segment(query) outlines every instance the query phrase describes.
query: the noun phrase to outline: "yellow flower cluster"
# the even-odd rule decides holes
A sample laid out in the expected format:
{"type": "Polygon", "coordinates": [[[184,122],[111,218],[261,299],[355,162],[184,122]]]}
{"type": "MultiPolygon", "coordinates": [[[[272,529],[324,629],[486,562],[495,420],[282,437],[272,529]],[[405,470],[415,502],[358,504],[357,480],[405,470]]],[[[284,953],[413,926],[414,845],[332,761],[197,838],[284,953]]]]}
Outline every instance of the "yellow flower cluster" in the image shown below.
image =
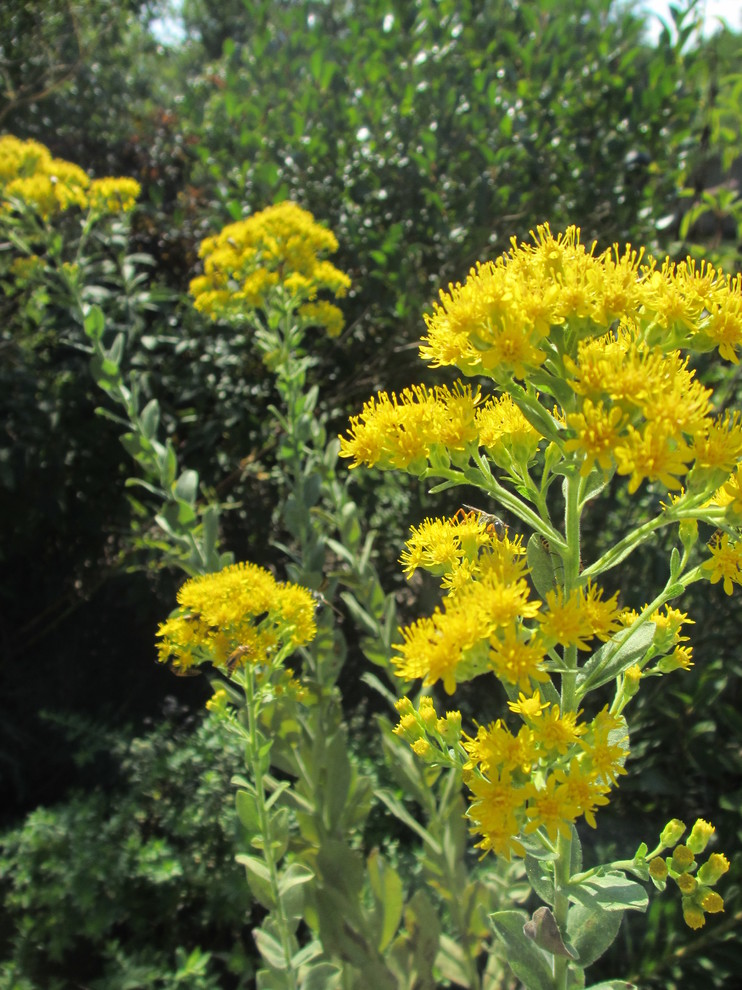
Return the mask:
{"type": "Polygon", "coordinates": [[[529,696],[522,694],[509,707],[523,722],[516,734],[500,719],[486,727],[480,725],[474,738],[462,733],[460,711],[448,712],[442,718],[437,715],[432,699],[423,696],[417,710],[407,698],[400,699],[396,706],[401,718],[394,732],[411,743],[413,751],[428,762],[440,765],[455,763],[455,754],[460,752],[466,784],[471,792],[469,815],[473,831],[481,837],[476,847],[509,860],[513,854],[524,857],[526,850],[521,838],[543,828],[553,843],[560,833],[568,836],[571,825],[581,816],[594,828],[596,809],[608,803],[607,795],[623,770],[628,751],[625,721],[603,709],[589,724],[578,721],[580,713],[561,713],[558,705],[546,702],[537,691],[529,696]]]}
{"type": "MultiPolygon", "coordinates": [[[[487,375],[515,395],[517,377],[560,399],[552,412],[540,405],[536,394],[516,403],[510,395],[481,404],[476,413],[467,409],[471,429],[464,442],[486,448],[499,467],[529,463],[544,436],[557,441],[563,460],[576,462],[583,477],[595,470],[626,475],[632,494],[644,481],[661,483],[668,489],[704,490],[723,484],[742,457],[742,426],[738,416],[713,416],[711,391],[697,381],[680,349],[698,352],[717,347],[722,356],[737,362],[737,348],[742,342],[742,276],[730,278],[706,265],[697,268],[691,259],[679,265],[646,263],[629,247],[596,255],[581,245],[576,227],[554,238],[547,226],[541,226],[532,245],[514,245],[508,255],[474,269],[464,285],[450,286],[426,321],[428,330],[420,353],[432,366],[455,365],[464,375],[487,375]]],[[[370,400],[341,441],[341,455],[358,465],[424,470],[431,455],[431,430],[416,427],[448,418],[449,391],[414,391],[370,400]]]]}
{"type": "Polygon", "coordinates": [[[218,572],[189,579],[177,594],[179,609],[158,627],[158,657],[161,662],[170,661],[177,670],[184,670],[207,661],[229,673],[245,664],[270,664],[288,649],[294,649],[311,641],[317,631],[314,617],[315,603],[310,592],[296,585],[277,582],[268,571],[250,563],[237,563],[218,572]]]}
{"type": "MultiPolygon", "coordinates": [[[[649,620],[655,627],[651,648],[640,673],[658,673],[665,674],[679,669],[688,670],[693,666],[691,646],[687,645],[689,637],[681,634],[683,625],[694,624],[687,614],[668,605],[649,614],[649,620]],[[646,666],[651,662],[652,667],[646,666]]],[[[626,609],[619,615],[622,625],[629,626],[639,617],[636,611],[626,609]]]]}
{"type": "Polygon", "coordinates": [[[324,326],[331,336],[339,335],[344,321],[339,309],[326,300],[315,300],[319,291],[328,290],[337,298],[344,296],[350,285],[350,278],[321,256],[337,250],[338,244],[334,234],[316,222],[312,214],[291,202],[283,202],[225,227],[218,235],[204,239],[198,252],[204,261],[204,274],[191,280],[190,291],[195,299],[195,307],[215,319],[239,320],[255,309],[263,308],[272,294],[279,290],[298,304],[298,315],[304,326],[324,326]]]}
{"type": "Polygon", "coordinates": [[[542,437],[526,419],[508,395],[483,401],[479,392],[457,382],[453,390],[444,385],[431,388],[419,384],[405,389],[398,395],[380,392],[365,404],[360,415],[351,417],[349,435],[340,439],[340,456],[352,458],[351,469],[364,464],[384,469],[393,468],[419,473],[430,464],[466,463],[478,447],[483,446],[498,464],[528,461],[535,455],[542,437]]]}
{"type": "Polygon", "coordinates": [[[587,650],[592,639],[608,640],[622,625],[616,595],[606,601],[600,588],[588,580],[565,597],[559,588],[546,594],[546,603],[532,599],[524,551],[519,538],[511,540],[477,513],[461,514],[451,520],[429,519],[413,531],[401,560],[409,577],[419,567],[439,576],[447,594],[442,608],[402,629],[402,642],[394,646],[398,653],[393,659],[399,677],[409,680],[421,677],[426,687],[440,680],[450,695],[457,684],[490,670],[504,683],[526,690],[549,679],[543,665],[548,653],[557,645],[587,650]],[[531,628],[525,624],[528,619],[536,620],[531,628]]]}
{"type": "Polygon", "coordinates": [[[24,141],[10,135],[0,136],[0,213],[12,211],[15,202],[21,202],[45,219],[75,207],[92,212],[97,215],[125,213],[133,209],[141,190],[138,182],[129,178],[107,178],[92,180],[78,165],[53,157],[47,147],[33,140],[24,141]]]}
{"type": "Polygon", "coordinates": [[[580,230],[573,226],[555,238],[546,224],[538,228],[532,245],[515,243],[507,255],[472,269],[466,282],[441,291],[432,315],[426,318],[428,334],[423,340],[421,356],[433,366],[456,365],[465,375],[488,375],[500,381],[521,377],[571,351],[580,339],[600,335],[615,322],[623,321],[636,327],[645,343],[664,352],[682,347],[701,352],[716,347],[724,358],[737,362],[736,349],[742,342],[742,276],[731,278],[705,264],[699,267],[690,259],[676,266],[667,260],[661,267],[627,245],[622,254],[617,246],[596,256],[594,244],[589,252],[580,241],[580,230]]]}

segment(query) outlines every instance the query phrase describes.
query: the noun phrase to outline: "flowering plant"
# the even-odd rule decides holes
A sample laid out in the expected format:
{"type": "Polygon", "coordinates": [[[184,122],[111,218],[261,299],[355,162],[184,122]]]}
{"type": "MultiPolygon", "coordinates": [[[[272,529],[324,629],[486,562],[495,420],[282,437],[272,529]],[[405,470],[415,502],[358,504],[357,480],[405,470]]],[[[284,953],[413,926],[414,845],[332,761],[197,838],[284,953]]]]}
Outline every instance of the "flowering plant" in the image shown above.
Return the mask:
{"type": "Polygon", "coordinates": [[[723,900],[711,887],[729,866],[723,855],[715,853],[693,874],[713,829],[699,820],[686,846],[677,845],[684,829],[667,827],[653,851],[643,843],[632,859],[584,869],[575,823],[582,817],[594,828],[596,814],[626,771],[630,736],[624,712],[644,680],[690,667],[692,652],[682,631],[690,618],[671,604],[697,580],[722,581],[728,595],[742,580],[742,427],[739,414],[715,411],[713,392],[698,380],[690,359],[713,350],[735,364],[742,339],[742,277],[731,278],[708,265],[658,263],[634,250],[587,251],[574,227],[555,237],[544,224],[529,245],[513,242],[509,254],[472,270],[467,281],[440,292],[419,351],[431,367],[453,367],[477,384],[412,388],[371,398],[341,441],[341,455],[362,466],[402,470],[439,482],[433,491],[468,485],[487,499],[484,510],[461,511],[451,519],[427,519],[413,530],[401,560],[408,576],[423,568],[441,580],[443,606],[403,629],[393,662],[400,678],[454,693],[458,684],[492,673],[507,692],[509,716],[465,732],[458,710],[439,715],[431,697],[400,699],[398,732],[426,764],[458,768],[471,794],[467,815],[479,849],[506,859],[523,856],[530,884],[545,903],[529,920],[518,911],[495,912],[491,919],[515,973],[528,988],[579,986],[583,969],[600,956],[618,932],[622,910],[647,908],[646,892],[629,874],[662,887],[671,875],[681,892],[685,921],[696,929],[706,913],[723,910],[723,900]],[[598,580],[663,529],[677,533],[666,582],[648,602],[624,606],[598,580]],[[644,487],[652,499],[652,511],[594,559],[583,559],[582,524],[600,492],[624,478],[630,495],[644,487]],[[606,685],[614,685],[609,703],[602,702],[606,685]],[[661,861],[660,852],[674,846],[673,856],[661,861]],[[495,505],[509,525],[493,515],[495,505]]]}
{"type": "Polygon", "coordinates": [[[123,295],[127,318],[135,295],[141,299],[150,294],[141,287],[142,275],[134,271],[139,263],[150,260],[141,255],[125,255],[128,219],[142,190],[137,180],[127,177],[92,178],[73,162],[53,157],[48,148],[39,142],[4,135],[0,137],[0,227],[4,240],[0,248],[0,284],[9,298],[15,300],[30,325],[54,324],[55,308],[82,325],[92,302],[113,301],[123,295]]]}

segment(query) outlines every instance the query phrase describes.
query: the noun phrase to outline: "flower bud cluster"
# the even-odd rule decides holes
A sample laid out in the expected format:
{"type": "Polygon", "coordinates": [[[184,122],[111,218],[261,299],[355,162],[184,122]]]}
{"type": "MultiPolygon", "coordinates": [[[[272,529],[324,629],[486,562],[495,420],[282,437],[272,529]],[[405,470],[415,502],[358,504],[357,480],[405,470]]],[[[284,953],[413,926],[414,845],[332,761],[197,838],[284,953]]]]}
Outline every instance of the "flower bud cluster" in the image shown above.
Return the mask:
{"type": "Polygon", "coordinates": [[[400,716],[400,721],[394,729],[394,733],[409,742],[413,751],[416,755],[432,765],[461,766],[466,756],[460,745],[462,733],[460,711],[449,711],[443,716],[438,715],[431,697],[425,696],[421,698],[416,710],[409,698],[401,698],[395,706],[400,716]]]}
{"type": "Polygon", "coordinates": [[[683,916],[686,923],[692,929],[701,928],[705,923],[705,915],[724,911],[724,899],[715,891],[711,889],[729,868],[729,860],[721,853],[711,853],[705,862],[699,866],[696,857],[704,852],[715,830],[711,824],[700,818],[696,821],[686,842],[679,842],[687,827],[675,818],[666,825],[661,834],[660,841],[655,853],[674,847],[671,855],[664,857],[654,854],[648,862],[649,876],[659,889],[664,889],[668,877],[674,881],[681,893],[683,916]]]}

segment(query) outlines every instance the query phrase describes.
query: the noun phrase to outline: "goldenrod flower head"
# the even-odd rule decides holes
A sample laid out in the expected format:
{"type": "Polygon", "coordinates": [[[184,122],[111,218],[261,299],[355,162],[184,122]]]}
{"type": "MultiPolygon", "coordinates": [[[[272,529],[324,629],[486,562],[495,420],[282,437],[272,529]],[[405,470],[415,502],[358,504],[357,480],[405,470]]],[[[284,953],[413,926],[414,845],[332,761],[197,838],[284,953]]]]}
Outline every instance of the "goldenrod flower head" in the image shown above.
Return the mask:
{"type": "Polygon", "coordinates": [[[624,765],[629,753],[627,742],[626,723],[621,716],[612,715],[606,707],[588,724],[584,736],[579,741],[579,746],[583,751],[586,764],[599,782],[616,785],[618,776],[626,773],[624,765]]]}
{"type": "Polygon", "coordinates": [[[563,756],[570,750],[586,730],[586,725],[576,722],[581,712],[570,712],[562,714],[558,705],[551,705],[541,718],[535,719],[531,724],[535,742],[542,747],[545,755],[552,756],[556,754],[563,756]]]}
{"type": "Polygon", "coordinates": [[[409,698],[405,696],[405,697],[399,699],[395,704],[395,708],[399,714],[403,716],[414,712],[414,707],[409,698]]]}
{"type": "Polygon", "coordinates": [[[596,405],[590,398],[585,398],[580,413],[567,414],[566,420],[570,428],[576,432],[576,437],[565,442],[564,451],[580,453],[583,459],[579,473],[584,477],[588,476],[597,464],[605,474],[615,468],[614,450],[618,443],[627,421],[626,414],[619,405],[607,409],[601,399],[596,405]]]}
{"type": "Polygon", "coordinates": [[[9,135],[0,138],[0,212],[7,212],[11,207],[11,199],[20,201],[46,219],[75,207],[82,210],[90,208],[94,212],[122,213],[132,209],[140,192],[139,184],[134,179],[120,178],[91,181],[85,171],[73,163],[52,157],[48,149],[34,141],[22,141],[9,135]],[[101,196],[106,202],[105,210],[101,205],[101,196]]]}
{"type": "Polygon", "coordinates": [[[425,728],[429,731],[435,728],[438,718],[433,702],[432,698],[425,696],[421,698],[418,708],[420,718],[425,728]]]}
{"type": "Polygon", "coordinates": [[[729,515],[733,516],[734,520],[738,525],[742,517],[742,462],[732,472],[720,489],[715,493],[711,500],[712,503],[726,508],[729,515]]]}
{"type": "Polygon", "coordinates": [[[543,438],[539,432],[525,417],[508,393],[498,397],[489,399],[477,408],[476,417],[479,445],[484,447],[497,465],[506,468],[512,462],[526,466],[532,460],[543,438]]]}
{"type": "Polygon", "coordinates": [[[438,451],[446,457],[452,452],[463,452],[477,440],[475,408],[480,399],[478,393],[472,394],[471,388],[458,385],[452,391],[443,385],[432,389],[420,384],[404,390],[399,396],[382,392],[367,402],[359,416],[352,417],[348,437],[340,437],[340,456],[353,459],[351,468],[364,464],[385,469],[394,468],[421,472],[427,465],[428,459],[438,451]]]}
{"type": "Polygon", "coordinates": [[[204,239],[198,252],[204,261],[204,275],[193,279],[190,286],[196,308],[215,319],[242,320],[254,309],[264,309],[275,292],[282,292],[284,297],[297,311],[303,326],[324,326],[331,336],[337,336],[342,328],[342,315],[339,309],[325,300],[316,300],[318,292],[328,291],[338,298],[346,294],[351,280],[322,256],[337,250],[338,244],[333,233],[317,223],[311,213],[288,201],[268,208],[246,219],[227,225],[217,235],[204,239]]]}
{"type": "Polygon", "coordinates": [[[456,710],[454,711],[447,711],[445,716],[438,719],[436,725],[436,731],[447,745],[452,746],[460,742],[462,733],[461,723],[462,719],[460,711],[456,710]]]}
{"type": "Polygon", "coordinates": [[[430,760],[435,756],[431,744],[427,739],[419,738],[412,743],[412,749],[415,754],[425,760],[430,760]]]}
{"type": "Polygon", "coordinates": [[[436,609],[432,617],[421,619],[401,630],[403,641],[394,645],[399,655],[392,658],[399,677],[406,679],[422,678],[425,685],[431,686],[441,679],[447,694],[453,694],[458,679],[467,679],[474,674],[467,668],[468,653],[487,641],[488,629],[482,616],[474,615],[455,602],[448,602],[445,611],[436,609]]]}
{"type": "Polygon", "coordinates": [[[491,851],[509,861],[512,854],[525,857],[525,848],[517,836],[525,819],[524,806],[528,796],[526,788],[513,785],[509,771],[503,771],[500,775],[496,772],[485,778],[474,776],[469,783],[472,794],[467,816],[473,823],[472,831],[482,837],[474,846],[483,850],[484,854],[491,851]]]}
{"type": "Polygon", "coordinates": [[[579,815],[579,809],[572,801],[569,791],[559,781],[553,773],[547,778],[543,788],[532,785],[529,790],[529,802],[525,813],[529,820],[523,831],[528,834],[543,826],[550,838],[554,843],[560,835],[568,839],[571,835],[571,825],[579,815]]]}
{"type": "Polygon", "coordinates": [[[124,213],[132,211],[141,192],[141,185],[135,180],[130,178],[108,177],[92,181],[88,191],[88,200],[91,210],[97,213],[109,213],[113,214],[124,213]]]}
{"type": "Polygon", "coordinates": [[[414,710],[402,715],[398,724],[393,728],[393,733],[405,739],[410,743],[424,736],[424,731],[414,710]]]}
{"type": "Polygon", "coordinates": [[[566,646],[576,646],[581,650],[589,650],[589,643],[595,636],[604,641],[609,639],[621,626],[620,613],[617,603],[617,593],[604,602],[602,589],[589,581],[586,586],[573,589],[566,598],[562,589],[556,588],[546,594],[547,609],[539,613],[540,633],[547,642],[556,642],[566,646]]]}
{"type": "Polygon", "coordinates": [[[632,698],[637,694],[643,674],[641,669],[638,665],[634,664],[627,669],[624,673],[623,691],[626,698],[632,698]]]}
{"type": "Polygon", "coordinates": [[[692,659],[692,647],[688,646],[679,645],[668,655],[660,659],[657,664],[657,669],[663,674],[672,672],[678,669],[688,671],[694,665],[692,659]]]}
{"type": "Polygon", "coordinates": [[[176,595],[180,608],[158,628],[158,657],[161,662],[171,661],[175,667],[184,669],[207,661],[231,673],[236,667],[248,664],[271,663],[274,657],[309,642],[317,632],[314,617],[315,603],[309,591],[292,584],[277,582],[268,571],[249,563],[238,563],[218,572],[189,579],[176,595]]]}
{"type": "Polygon", "coordinates": [[[724,590],[727,595],[732,594],[734,584],[742,585],[742,541],[731,541],[727,533],[716,533],[707,547],[711,553],[711,557],[703,563],[702,568],[713,585],[722,580],[724,590]]]}
{"type": "Polygon", "coordinates": [[[696,855],[704,851],[711,837],[715,831],[714,826],[702,819],[697,819],[686,842],[687,846],[696,855]]]}
{"type": "Polygon", "coordinates": [[[542,714],[544,710],[548,709],[549,703],[543,700],[538,690],[535,690],[530,696],[526,696],[523,692],[519,693],[517,701],[507,703],[510,710],[518,714],[527,722],[538,719],[542,714]]]}
{"type": "Polygon", "coordinates": [[[489,777],[499,770],[506,770],[510,774],[516,774],[520,771],[527,773],[538,757],[530,729],[525,725],[517,736],[512,733],[500,719],[486,727],[479,726],[475,738],[464,735],[462,744],[469,758],[466,768],[479,767],[482,773],[489,777]]]}
{"type": "Polygon", "coordinates": [[[681,635],[682,626],[686,624],[694,624],[693,620],[689,619],[688,615],[666,604],[660,609],[655,610],[650,616],[650,620],[655,626],[653,645],[658,652],[667,652],[674,646],[687,641],[689,637],[681,635]]]}
{"type": "Polygon", "coordinates": [[[550,677],[542,668],[542,663],[547,650],[546,644],[535,635],[526,641],[514,625],[507,625],[490,638],[489,664],[494,673],[503,683],[516,685],[523,691],[529,690],[532,682],[546,682],[550,677]]]}

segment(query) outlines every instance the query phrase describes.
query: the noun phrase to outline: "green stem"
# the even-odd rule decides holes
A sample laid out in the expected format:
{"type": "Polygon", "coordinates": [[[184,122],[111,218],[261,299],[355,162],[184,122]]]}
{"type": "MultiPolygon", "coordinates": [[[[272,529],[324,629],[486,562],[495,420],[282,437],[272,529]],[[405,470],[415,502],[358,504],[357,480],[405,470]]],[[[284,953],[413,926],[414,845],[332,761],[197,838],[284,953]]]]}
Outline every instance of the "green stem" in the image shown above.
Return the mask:
{"type": "Polygon", "coordinates": [[[278,871],[269,810],[266,805],[266,777],[263,766],[265,755],[260,752],[266,742],[258,727],[260,703],[256,690],[254,669],[247,665],[244,669],[243,686],[245,694],[248,724],[246,740],[248,771],[252,771],[258,815],[259,827],[262,843],[262,855],[269,874],[269,881],[274,908],[270,913],[279,935],[289,985],[293,990],[297,990],[298,984],[292,962],[294,951],[294,941],[284,907],[279,887],[278,871]]]}
{"type": "MultiPolygon", "coordinates": [[[[570,881],[572,837],[565,838],[560,832],[557,843],[557,859],[554,865],[555,890],[554,909],[554,917],[561,935],[566,936],[569,905],[569,901],[566,891],[570,881]]],[[[555,955],[553,964],[554,970],[554,990],[566,990],[569,961],[565,956],[555,955]]]]}
{"type": "MultiPolygon", "coordinates": [[[[577,475],[565,477],[564,486],[565,512],[565,550],[562,555],[564,566],[564,597],[580,584],[580,548],[581,542],[580,523],[581,517],[580,504],[581,478],[577,475]]],[[[571,878],[572,836],[566,837],[560,833],[557,842],[557,858],[554,865],[554,916],[560,932],[566,936],[569,905],[567,891],[571,878]]],[[[564,672],[561,678],[561,689],[560,706],[562,715],[576,711],[576,684],[578,663],[576,645],[563,649],[564,672]]],[[[554,959],[554,990],[566,990],[570,959],[556,955],[554,959]]]]}

